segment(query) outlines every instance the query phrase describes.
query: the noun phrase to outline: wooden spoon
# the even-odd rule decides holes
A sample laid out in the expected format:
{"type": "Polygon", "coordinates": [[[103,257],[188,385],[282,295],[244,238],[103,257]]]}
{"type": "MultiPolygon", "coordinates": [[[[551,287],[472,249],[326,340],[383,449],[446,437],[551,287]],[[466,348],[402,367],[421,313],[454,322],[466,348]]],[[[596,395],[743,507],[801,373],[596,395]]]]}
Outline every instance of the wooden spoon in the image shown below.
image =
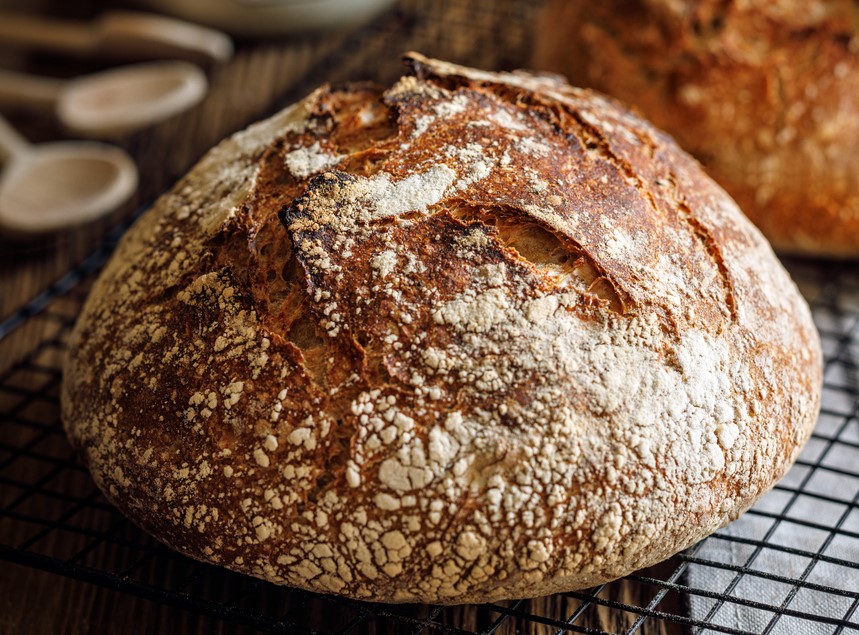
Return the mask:
{"type": "Polygon", "coordinates": [[[185,62],[156,62],[126,66],[69,80],[49,79],[0,69],[0,109],[30,110],[34,108],[54,111],[63,126],[73,134],[88,137],[109,137],[123,134],[143,128],[183,111],[200,101],[207,89],[207,81],[204,73],[195,65],[185,62]]]}
{"type": "Polygon", "coordinates": [[[219,63],[229,60],[233,53],[233,46],[229,37],[218,31],[175,19],[143,13],[127,11],[111,11],[90,22],[73,22],[8,12],[0,13],[0,46],[48,50],[73,55],[111,57],[126,60],[157,59],[180,59],[202,64],[219,63]]]}
{"type": "Polygon", "coordinates": [[[133,194],[137,185],[137,170],[131,158],[120,148],[102,143],[82,141],[66,141],[33,146],[22,137],[0,116],[0,156],[6,163],[0,179],[0,228],[13,235],[42,234],[93,220],[115,209],[133,194]]]}

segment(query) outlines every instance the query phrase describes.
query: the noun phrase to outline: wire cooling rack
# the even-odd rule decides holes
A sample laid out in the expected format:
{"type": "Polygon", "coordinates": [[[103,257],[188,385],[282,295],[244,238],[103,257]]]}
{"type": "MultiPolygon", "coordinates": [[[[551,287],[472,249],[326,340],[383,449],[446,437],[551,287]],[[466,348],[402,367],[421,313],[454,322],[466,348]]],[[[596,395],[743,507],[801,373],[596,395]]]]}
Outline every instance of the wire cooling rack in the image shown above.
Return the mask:
{"type": "Polygon", "coordinates": [[[104,249],[19,313],[0,325],[0,344],[28,328],[42,333],[31,350],[0,375],[0,559],[35,567],[217,617],[225,621],[275,632],[441,632],[464,633],[516,632],[643,633],[838,633],[859,631],[859,425],[859,272],[844,266],[792,262],[792,270],[810,301],[825,351],[825,382],[822,415],[812,439],[790,474],[739,521],[661,565],[595,589],[533,600],[461,607],[394,606],[363,603],[282,588],[190,560],[160,545],[124,518],[101,496],[84,468],[78,464],[59,424],[59,391],[64,343],[96,270],[110,250],[104,249]],[[823,583],[817,571],[832,574],[823,583]],[[811,535],[818,547],[807,546],[811,535]]]}
{"type": "MultiPolygon", "coordinates": [[[[824,343],[825,363],[823,410],[814,435],[788,476],[740,520],[659,566],[590,590],[528,600],[459,607],[395,606],[357,602],[282,588],[212,566],[194,562],[160,545],[119,514],[101,495],[67,443],[59,422],[61,362],[66,340],[90,284],[125,228],[116,228],[93,255],[0,325],[0,559],[78,579],[263,631],[309,633],[660,633],[806,634],[859,632],[859,281],[856,266],[808,262],[788,263],[811,306],[824,343]]],[[[335,80],[365,76],[374,63],[411,47],[490,68],[520,65],[525,31],[515,22],[529,19],[536,2],[487,3],[474,0],[413,1],[351,38],[341,50],[324,61],[284,101],[289,102],[326,77],[335,80]],[[432,7],[435,19],[416,9],[432,7]]],[[[395,69],[379,69],[376,78],[387,81],[395,69]]]]}

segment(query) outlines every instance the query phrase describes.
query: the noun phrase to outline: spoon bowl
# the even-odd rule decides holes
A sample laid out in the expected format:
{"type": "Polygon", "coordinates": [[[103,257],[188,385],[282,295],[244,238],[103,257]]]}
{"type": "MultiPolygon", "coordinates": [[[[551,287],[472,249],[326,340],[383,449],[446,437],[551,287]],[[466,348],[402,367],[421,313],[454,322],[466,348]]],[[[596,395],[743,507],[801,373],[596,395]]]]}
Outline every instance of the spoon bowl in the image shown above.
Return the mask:
{"type": "Polygon", "coordinates": [[[21,138],[0,118],[0,136],[7,159],[0,181],[0,225],[6,232],[14,235],[43,234],[93,220],[115,209],[132,195],[137,186],[137,170],[131,158],[120,148],[102,143],[83,141],[66,141],[33,146],[21,138]]]}
{"type": "Polygon", "coordinates": [[[169,61],[129,65],[69,80],[60,80],[36,77],[11,71],[0,70],[0,108],[53,111],[65,129],[76,135],[90,138],[119,136],[151,125],[184,111],[199,102],[205,94],[208,86],[205,74],[196,66],[187,62],[169,61]]]}
{"type": "Polygon", "coordinates": [[[198,67],[186,62],[164,62],[127,66],[70,81],[60,94],[57,106],[58,117],[66,129],[87,137],[119,135],[139,129],[183,111],[200,101],[207,89],[206,77],[198,67]]]}

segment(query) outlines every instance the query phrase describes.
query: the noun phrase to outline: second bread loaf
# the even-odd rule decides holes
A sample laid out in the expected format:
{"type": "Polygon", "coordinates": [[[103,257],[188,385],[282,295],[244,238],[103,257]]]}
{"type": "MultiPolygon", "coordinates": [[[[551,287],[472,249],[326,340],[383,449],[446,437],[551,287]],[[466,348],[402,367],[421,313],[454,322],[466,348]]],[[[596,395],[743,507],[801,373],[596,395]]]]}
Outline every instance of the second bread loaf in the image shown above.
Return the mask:
{"type": "Polygon", "coordinates": [[[686,150],[696,156],[779,251],[842,257],[859,257],[859,2],[848,0],[749,0],[741,3],[718,0],[550,0],[543,11],[533,66],[566,74],[574,84],[593,87],[615,96],[640,109],[652,121],[672,134],[686,150]]]}

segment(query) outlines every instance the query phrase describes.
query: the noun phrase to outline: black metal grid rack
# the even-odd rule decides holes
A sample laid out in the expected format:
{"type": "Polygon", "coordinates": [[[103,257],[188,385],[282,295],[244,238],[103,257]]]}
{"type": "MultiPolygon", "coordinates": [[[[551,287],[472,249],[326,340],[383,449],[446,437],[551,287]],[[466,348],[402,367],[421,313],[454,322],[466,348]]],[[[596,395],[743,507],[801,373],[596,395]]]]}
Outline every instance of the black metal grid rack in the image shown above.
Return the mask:
{"type": "MultiPolygon", "coordinates": [[[[824,347],[825,362],[823,409],[816,431],[789,475],[737,522],[659,566],[597,588],[545,598],[462,607],[394,606],[357,602],[278,587],[188,559],[161,546],[118,513],[99,493],[85,469],[77,463],[58,420],[62,354],[67,336],[90,283],[122,232],[120,227],[93,256],[0,325],[0,413],[0,560],[34,567],[216,617],[223,621],[275,632],[358,633],[362,632],[457,633],[527,632],[628,633],[859,633],[859,298],[859,268],[846,264],[790,262],[790,268],[811,304],[824,347]],[[33,342],[16,362],[1,357],[11,337],[33,342]]],[[[391,42],[391,29],[401,30],[407,22],[401,12],[352,38],[348,45],[311,73],[308,86],[322,78],[349,74],[359,48],[369,57],[388,47],[404,48],[402,39],[391,42]]],[[[437,6],[469,3],[441,2],[437,6]]]]}

